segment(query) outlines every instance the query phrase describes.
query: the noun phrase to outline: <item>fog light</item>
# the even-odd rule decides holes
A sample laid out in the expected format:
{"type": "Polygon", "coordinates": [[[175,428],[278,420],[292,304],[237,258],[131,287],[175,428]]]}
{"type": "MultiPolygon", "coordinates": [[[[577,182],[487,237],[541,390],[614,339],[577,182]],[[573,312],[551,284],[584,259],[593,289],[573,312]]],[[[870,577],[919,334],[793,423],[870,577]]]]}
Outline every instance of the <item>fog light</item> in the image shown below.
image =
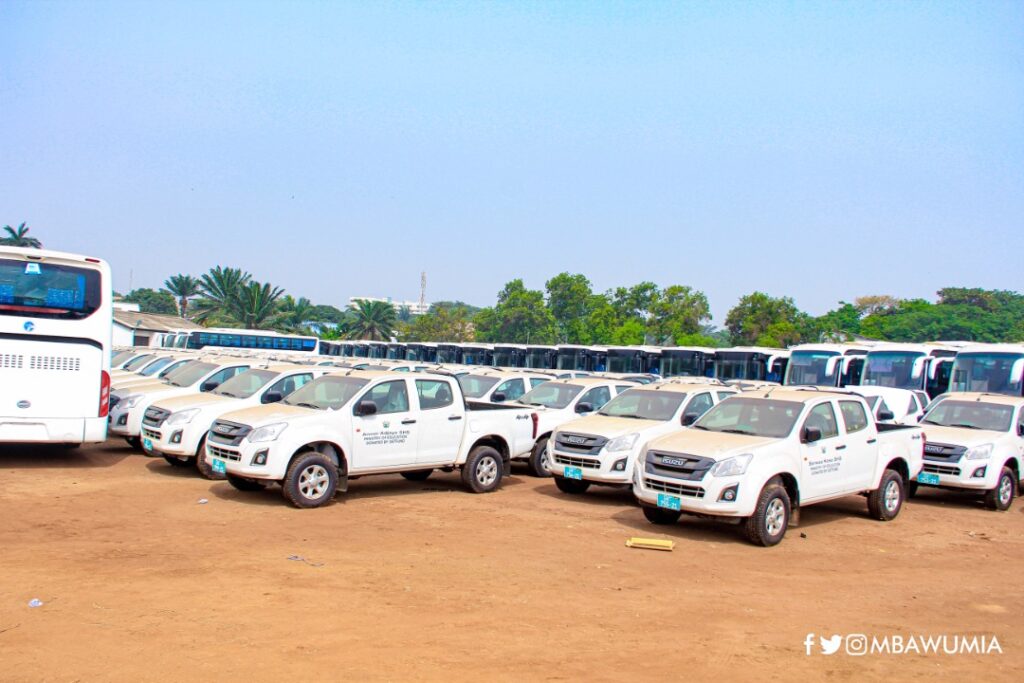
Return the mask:
{"type": "Polygon", "coordinates": [[[738,493],[738,484],[735,484],[721,491],[719,498],[718,497],[719,502],[733,502],[737,499],[738,493]]]}
{"type": "Polygon", "coordinates": [[[123,414],[118,418],[117,425],[120,426],[126,426],[128,418],[128,414],[123,414]]]}
{"type": "Polygon", "coordinates": [[[615,462],[612,467],[613,471],[621,472],[625,470],[627,461],[626,457],[615,462]]]}
{"type": "Polygon", "coordinates": [[[182,437],[182,431],[179,430],[173,433],[170,439],[170,444],[180,444],[182,437]]]}
{"type": "Polygon", "coordinates": [[[972,475],[972,478],[984,478],[987,470],[987,466],[983,466],[975,469],[972,475]]]}
{"type": "Polygon", "coordinates": [[[257,466],[261,466],[265,465],[267,461],[268,452],[267,450],[263,450],[256,453],[252,458],[251,465],[257,466]]]}

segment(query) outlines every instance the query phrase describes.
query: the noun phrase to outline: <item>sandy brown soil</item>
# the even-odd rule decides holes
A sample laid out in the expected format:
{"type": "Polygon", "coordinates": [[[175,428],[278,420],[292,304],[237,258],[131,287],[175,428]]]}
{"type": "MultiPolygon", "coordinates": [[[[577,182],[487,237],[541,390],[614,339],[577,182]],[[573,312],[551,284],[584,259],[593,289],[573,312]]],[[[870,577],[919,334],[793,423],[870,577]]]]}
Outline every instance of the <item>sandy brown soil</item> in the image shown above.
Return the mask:
{"type": "Polygon", "coordinates": [[[99,681],[104,680],[275,681],[363,679],[750,680],[1020,680],[1024,656],[1024,615],[1017,596],[1024,557],[1024,503],[999,515],[960,495],[930,491],[908,506],[893,524],[867,520],[863,498],[855,497],[804,511],[802,523],[775,549],[754,548],[741,540],[735,528],[693,519],[665,529],[648,525],[626,491],[600,490],[575,499],[517,470],[494,495],[463,493],[456,474],[440,474],[421,484],[390,476],[353,481],[350,493],[322,510],[297,510],[286,505],[277,489],[248,495],[133,452],[117,441],[73,452],[5,448],[0,453],[0,681],[99,681]],[[867,656],[804,654],[806,633],[988,634],[998,637],[1003,655],[867,656]],[[634,535],[673,538],[678,544],[672,553],[628,549],[623,542],[634,535]],[[27,607],[33,597],[46,603],[40,608],[27,607]]]}

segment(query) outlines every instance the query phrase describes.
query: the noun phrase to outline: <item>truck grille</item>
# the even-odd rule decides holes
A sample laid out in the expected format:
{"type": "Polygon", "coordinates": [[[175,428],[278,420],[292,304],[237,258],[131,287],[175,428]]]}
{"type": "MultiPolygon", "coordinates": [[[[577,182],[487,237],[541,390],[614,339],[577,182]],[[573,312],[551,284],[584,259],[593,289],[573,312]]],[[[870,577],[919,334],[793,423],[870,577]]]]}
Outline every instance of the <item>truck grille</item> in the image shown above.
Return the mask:
{"type": "Polygon", "coordinates": [[[959,461],[966,451],[966,447],[932,442],[927,442],[924,447],[924,452],[923,456],[925,460],[950,463],[959,461]]]}
{"type": "Polygon", "coordinates": [[[212,456],[227,460],[235,461],[239,461],[241,456],[239,452],[229,450],[212,445],[208,443],[207,446],[207,451],[210,456],[212,456]]]}
{"type": "Polygon", "coordinates": [[[0,354],[0,368],[22,369],[23,365],[23,356],[19,354],[0,354]]]}
{"type": "Polygon", "coordinates": [[[692,481],[701,481],[715,462],[711,459],[693,455],[670,453],[655,451],[648,451],[645,463],[645,472],[664,477],[692,481]]]}
{"type": "Polygon", "coordinates": [[[155,406],[150,406],[145,412],[143,419],[143,424],[152,427],[160,427],[171,414],[169,410],[162,409],[155,406]]]}
{"type": "Polygon", "coordinates": [[[644,484],[646,488],[656,491],[686,497],[701,499],[705,496],[705,489],[701,487],[679,485],[655,480],[648,478],[644,478],[644,484]]]}
{"type": "Polygon", "coordinates": [[[582,434],[559,432],[555,438],[555,449],[575,455],[597,455],[609,440],[607,438],[598,436],[582,434]]]}
{"type": "Polygon", "coordinates": [[[959,476],[962,470],[958,467],[936,465],[925,463],[923,467],[923,471],[929,473],[946,475],[959,476]]]}
{"type": "Polygon", "coordinates": [[[242,441],[253,429],[249,426],[224,420],[218,420],[214,422],[209,433],[208,441],[217,444],[231,446],[238,446],[242,441]]]}
{"type": "Polygon", "coordinates": [[[69,372],[76,372],[81,370],[81,359],[76,357],[50,356],[33,355],[29,357],[29,369],[38,370],[47,370],[69,372]]]}
{"type": "Polygon", "coordinates": [[[596,469],[600,467],[600,462],[596,460],[568,456],[564,456],[559,454],[555,454],[554,459],[556,463],[562,465],[596,469]]]}
{"type": "Polygon", "coordinates": [[[143,426],[142,431],[143,436],[153,440],[159,440],[161,437],[161,432],[144,427],[143,426]]]}

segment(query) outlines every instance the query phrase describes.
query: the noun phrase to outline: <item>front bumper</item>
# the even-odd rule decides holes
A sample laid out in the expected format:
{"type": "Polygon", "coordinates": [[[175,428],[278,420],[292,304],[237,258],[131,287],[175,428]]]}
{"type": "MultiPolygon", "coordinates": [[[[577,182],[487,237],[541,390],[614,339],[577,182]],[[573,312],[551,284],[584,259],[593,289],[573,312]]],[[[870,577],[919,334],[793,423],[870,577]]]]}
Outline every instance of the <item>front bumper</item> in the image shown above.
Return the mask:
{"type": "Polygon", "coordinates": [[[207,440],[204,457],[208,463],[215,466],[215,461],[223,462],[225,471],[229,474],[239,477],[272,481],[278,481],[284,478],[284,472],[280,472],[270,466],[274,461],[275,442],[251,443],[244,441],[239,446],[230,446],[213,443],[207,440]],[[266,465],[253,465],[256,455],[266,451],[266,465]]]}
{"type": "Polygon", "coordinates": [[[970,460],[963,458],[953,462],[940,462],[925,460],[922,470],[914,480],[920,485],[944,488],[951,488],[975,490],[987,490],[995,487],[998,479],[1000,469],[992,458],[977,460],[970,460]]]}
{"type": "Polygon", "coordinates": [[[130,437],[140,436],[141,432],[141,428],[142,416],[145,410],[145,406],[138,404],[131,408],[125,408],[119,403],[110,411],[109,420],[109,432],[117,436],[130,437]]]}
{"type": "Polygon", "coordinates": [[[707,475],[698,481],[680,480],[657,476],[638,471],[633,478],[633,492],[642,505],[675,509],[691,514],[710,516],[736,518],[748,517],[753,514],[760,488],[741,481],[741,477],[714,477],[707,475]],[[727,491],[733,491],[732,501],[727,498],[727,491]]]}
{"type": "Polygon", "coordinates": [[[603,452],[596,456],[582,456],[559,452],[550,448],[544,463],[546,470],[553,475],[577,479],[599,484],[626,485],[630,484],[635,463],[635,453],[631,452],[614,453],[608,454],[603,452]]]}

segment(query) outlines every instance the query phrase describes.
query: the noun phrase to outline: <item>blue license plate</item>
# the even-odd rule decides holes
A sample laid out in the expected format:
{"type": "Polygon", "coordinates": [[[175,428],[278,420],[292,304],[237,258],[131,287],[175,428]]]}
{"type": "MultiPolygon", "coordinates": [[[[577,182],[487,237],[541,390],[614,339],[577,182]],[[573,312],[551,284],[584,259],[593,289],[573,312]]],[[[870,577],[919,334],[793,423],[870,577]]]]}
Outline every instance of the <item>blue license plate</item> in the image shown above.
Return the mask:
{"type": "Polygon", "coordinates": [[[212,470],[215,472],[225,474],[226,472],[226,463],[224,460],[213,458],[212,461],[212,470]]]}
{"type": "Polygon", "coordinates": [[[680,512],[681,508],[681,500],[679,497],[662,494],[658,494],[657,503],[658,507],[680,512]]]}
{"type": "Polygon", "coordinates": [[[573,467],[565,467],[563,473],[565,478],[570,479],[583,480],[582,472],[581,468],[573,467]]]}
{"type": "Polygon", "coordinates": [[[918,475],[917,480],[920,484],[935,485],[939,485],[940,479],[937,474],[923,472],[918,475]]]}
{"type": "Polygon", "coordinates": [[[148,451],[154,451],[153,441],[149,438],[143,438],[143,448],[148,451]]]}

